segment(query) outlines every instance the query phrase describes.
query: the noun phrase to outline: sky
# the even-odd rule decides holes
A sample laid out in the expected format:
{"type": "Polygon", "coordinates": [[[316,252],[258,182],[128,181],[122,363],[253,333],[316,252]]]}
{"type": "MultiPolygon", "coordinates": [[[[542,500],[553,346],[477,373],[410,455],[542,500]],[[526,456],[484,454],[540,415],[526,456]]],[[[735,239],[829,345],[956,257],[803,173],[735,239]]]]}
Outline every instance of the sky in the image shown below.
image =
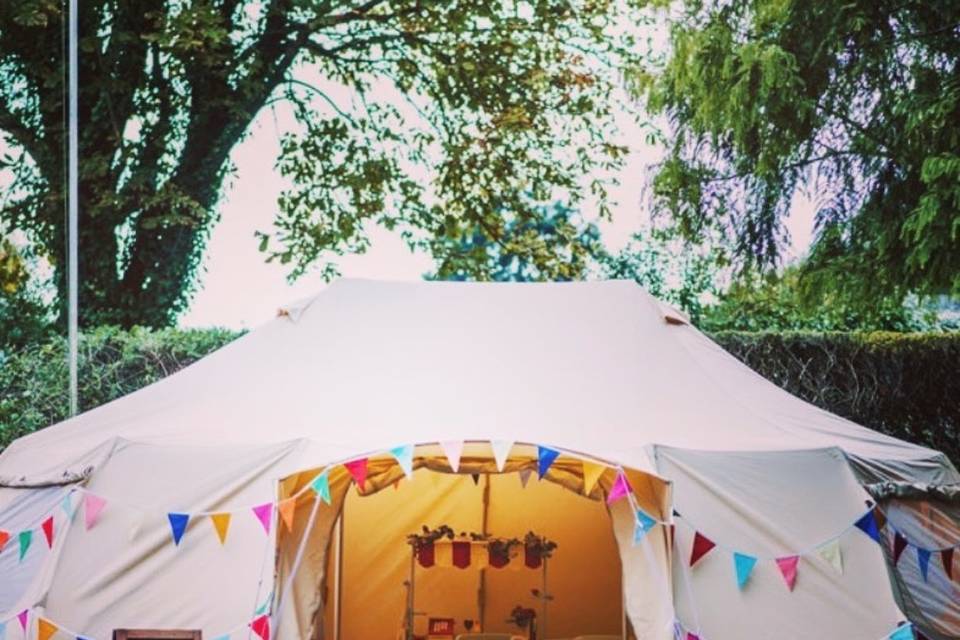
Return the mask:
{"type": "MultiPolygon", "coordinates": [[[[284,115],[267,110],[256,119],[247,137],[234,151],[232,158],[236,171],[225,187],[220,209],[220,218],[211,235],[197,292],[188,311],[179,320],[181,327],[221,326],[237,329],[255,327],[271,319],[282,305],[318,293],[326,284],[318,272],[308,273],[293,283],[287,281],[288,266],[266,263],[264,254],[259,252],[255,231],[269,231],[277,210],[277,198],[285,184],[273,166],[279,151],[279,134],[285,128],[284,115]]],[[[659,154],[656,148],[630,145],[631,151],[620,178],[622,184],[613,191],[613,221],[599,223],[604,241],[613,251],[621,246],[649,220],[643,201],[643,185],[650,166],[657,161],[659,154]]],[[[429,255],[412,253],[397,235],[379,228],[371,228],[371,247],[365,254],[345,256],[338,263],[342,277],[394,280],[418,280],[433,267],[429,255]]],[[[787,223],[792,242],[788,256],[801,255],[809,245],[813,226],[813,206],[807,199],[797,199],[787,223]]],[[[640,130],[630,131],[631,121],[624,117],[621,127],[625,140],[643,141],[644,135],[640,130]]]]}

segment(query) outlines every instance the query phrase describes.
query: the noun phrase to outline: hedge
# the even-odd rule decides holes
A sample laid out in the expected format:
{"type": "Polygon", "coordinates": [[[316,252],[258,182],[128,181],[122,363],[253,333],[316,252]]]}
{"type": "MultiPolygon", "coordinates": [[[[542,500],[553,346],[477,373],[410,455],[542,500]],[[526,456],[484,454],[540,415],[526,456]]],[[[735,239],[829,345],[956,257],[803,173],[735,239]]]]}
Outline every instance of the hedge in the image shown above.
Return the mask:
{"type": "MultiPolygon", "coordinates": [[[[746,333],[722,332],[713,336],[722,346],[776,384],[821,407],[882,432],[944,451],[955,461],[960,461],[960,333],[746,333]]],[[[83,336],[81,343],[81,396],[83,409],[91,408],[158,380],[239,336],[227,330],[135,330],[128,332],[106,327],[83,336]]],[[[67,372],[62,340],[22,350],[0,357],[0,447],[16,438],[65,418],[67,372]]]]}

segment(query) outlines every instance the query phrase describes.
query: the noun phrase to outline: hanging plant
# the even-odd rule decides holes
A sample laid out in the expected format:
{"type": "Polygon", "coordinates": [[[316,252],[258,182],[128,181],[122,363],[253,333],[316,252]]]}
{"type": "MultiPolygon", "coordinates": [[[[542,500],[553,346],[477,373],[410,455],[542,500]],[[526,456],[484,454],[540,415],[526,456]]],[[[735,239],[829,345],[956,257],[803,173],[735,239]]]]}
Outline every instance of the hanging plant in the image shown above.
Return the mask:
{"type": "Polygon", "coordinates": [[[544,559],[551,557],[553,552],[558,546],[556,542],[550,540],[544,536],[541,536],[531,531],[526,534],[523,542],[526,556],[529,563],[532,559],[536,559],[538,565],[544,559]]]}
{"type": "Polygon", "coordinates": [[[530,628],[536,618],[536,610],[518,605],[512,609],[509,617],[506,622],[514,625],[523,630],[526,630],[530,628]]]}

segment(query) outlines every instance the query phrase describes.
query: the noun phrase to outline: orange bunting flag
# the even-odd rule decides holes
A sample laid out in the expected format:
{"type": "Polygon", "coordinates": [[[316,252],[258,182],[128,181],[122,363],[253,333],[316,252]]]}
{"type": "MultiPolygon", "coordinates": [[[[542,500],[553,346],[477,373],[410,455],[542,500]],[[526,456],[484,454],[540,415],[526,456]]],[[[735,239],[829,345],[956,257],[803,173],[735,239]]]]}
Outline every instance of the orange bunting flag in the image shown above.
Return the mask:
{"type": "Polygon", "coordinates": [[[44,520],[41,526],[43,532],[47,543],[48,544],[48,548],[52,548],[54,537],[54,520],[53,515],[44,520]]]}
{"type": "Polygon", "coordinates": [[[296,506],[296,498],[291,498],[283,501],[278,504],[278,510],[282,520],[288,531],[292,531],[294,522],[296,506]]]}
{"type": "Polygon", "coordinates": [[[605,471],[606,467],[602,465],[585,460],[582,460],[583,475],[584,491],[584,495],[590,496],[597,483],[605,471]]]}
{"type": "Polygon", "coordinates": [[[38,634],[37,636],[38,640],[48,640],[60,629],[55,625],[46,619],[41,617],[42,618],[38,618],[38,634]]]}
{"type": "Polygon", "coordinates": [[[261,615],[252,621],[249,626],[253,632],[263,640],[270,640],[270,619],[268,615],[261,615]]]}
{"type": "Polygon", "coordinates": [[[223,546],[225,543],[231,520],[231,513],[226,512],[210,514],[211,521],[214,527],[219,540],[223,546]]]}
{"type": "Polygon", "coordinates": [[[367,458],[364,458],[344,463],[344,466],[347,470],[359,488],[361,492],[365,490],[365,484],[367,476],[367,458]]]}

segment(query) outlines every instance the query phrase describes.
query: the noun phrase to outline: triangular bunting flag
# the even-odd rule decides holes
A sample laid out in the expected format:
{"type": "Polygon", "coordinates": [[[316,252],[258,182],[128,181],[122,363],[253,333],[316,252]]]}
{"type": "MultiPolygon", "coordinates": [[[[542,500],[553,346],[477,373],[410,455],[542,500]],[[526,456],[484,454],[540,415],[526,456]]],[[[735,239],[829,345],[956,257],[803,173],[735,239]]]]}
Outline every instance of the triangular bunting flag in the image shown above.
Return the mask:
{"type": "Polygon", "coordinates": [[[393,482],[393,486],[394,490],[398,490],[400,486],[400,479],[398,479],[393,482]]]}
{"type": "Polygon", "coordinates": [[[478,473],[474,473],[470,475],[472,476],[471,477],[475,485],[475,486],[479,486],[480,474],[478,473]]]}
{"type": "Polygon", "coordinates": [[[312,481],[311,487],[321,499],[327,504],[331,504],[331,497],[329,485],[328,471],[325,470],[312,481]]]}
{"type": "Polygon", "coordinates": [[[25,609],[17,614],[17,618],[23,631],[26,632],[27,624],[28,624],[29,610],[25,609]]]}
{"type": "Polygon", "coordinates": [[[735,552],[733,556],[737,582],[739,588],[743,589],[749,579],[752,572],[757,562],[757,558],[748,555],[735,552]]]}
{"type": "Polygon", "coordinates": [[[219,540],[221,544],[225,544],[232,516],[232,514],[228,512],[223,512],[219,513],[214,513],[209,516],[214,527],[219,540]]]}
{"type": "Polygon", "coordinates": [[[878,543],[880,543],[880,535],[873,509],[862,516],[854,525],[878,543]]]}
{"type": "Polygon", "coordinates": [[[249,626],[262,640],[270,640],[270,620],[268,615],[261,615],[252,621],[249,626]]]}
{"type": "Polygon", "coordinates": [[[49,548],[52,548],[54,537],[54,520],[53,516],[50,516],[42,522],[41,528],[49,548]]]}
{"type": "Polygon", "coordinates": [[[607,498],[607,503],[612,504],[618,500],[628,495],[631,491],[629,483],[623,471],[620,470],[607,498]]]}
{"type": "Polygon", "coordinates": [[[888,640],[914,640],[913,626],[910,622],[897,628],[893,633],[888,636],[888,640]]]}
{"type": "Polygon", "coordinates": [[[464,445],[463,441],[447,441],[439,443],[443,451],[449,462],[451,468],[453,472],[458,472],[463,449],[464,445]]]}
{"type": "Polygon", "coordinates": [[[895,532],[893,544],[893,561],[895,566],[897,565],[903,551],[907,545],[907,541],[899,532],[895,532]]]}
{"type": "Polygon", "coordinates": [[[19,551],[19,561],[22,562],[32,542],[33,530],[26,530],[18,533],[19,551]]]}
{"type": "Polygon", "coordinates": [[[532,474],[532,470],[528,469],[520,469],[519,474],[520,480],[523,488],[526,488],[530,478],[532,474]]]}
{"type": "Polygon", "coordinates": [[[793,592],[796,582],[798,570],[799,556],[790,556],[776,559],[776,563],[789,590],[793,592]]]}
{"type": "Polygon", "coordinates": [[[263,603],[256,608],[255,612],[255,616],[259,616],[265,614],[268,610],[271,603],[273,599],[273,590],[267,596],[263,603]]]}
{"type": "Polygon", "coordinates": [[[1,622],[0,623],[0,640],[5,640],[6,636],[6,631],[7,621],[3,621],[1,622]]]}
{"type": "Polygon", "coordinates": [[[263,504],[252,507],[253,512],[262,526],[266,534],[270,535],[274,503],[265,503],[263,504]]]}
{"type": "Polygon", "coordinates": [[[84,493],[83,501],[84,509],[84,520],[86,530],[89,530],[94,526],[98,519],[101,512],[106,504],[106,500],[93,494],[88,493],[84,493]]]}
{"type": "Polygon", "coordinates": [[[542,479],[559,455],[558,451],[538,445],[537,449],[538,455],[538,478],[542,479]]]}
{"type": "Polygon", "coordinates": [[[176,546],[178,546],[183,536],[190,518],[189,514],[179,513],[168,513],[168,518],[171,528],[172,536],[176,546]]]}
{"type": "Polygon", "coordinates": [[[941,557],[944,571],[948,578],[952,580],[953,578],[953,564],[954,548],[951,547],[941,550],[941,557]]]}
{"type": "Polygon", "coordinates": [[[931,551],[917,547],[917,554],[918,564],[924,581],[926,582],[928,578],[929,563],[931,555],[931,551]]]}
{"type": "Polygon", "coordinates": [[[407,478],[412,477],[413,471],[413,458],[415,449],[414,445],[404,445],[391,449],[389,452],[397,461],[407,478]]]}
{"type": "Polygon", "coordinates": [[[708,553],[716,546],[714,542],[709,539],[698,532],[695,533],[695,534],[689,566],[693,566],[704,556],[708,553]]]}
{"type": "Polygon", "coordinates": [[[359,488],[361,492],[365,490],[365,486],[367,475],[367,468],[368,462],[367,458],[345,462],[344,466],[347,470],[359,488]]]}
{"type": "Polygon", "coordinates": [[[37,636],[38,640],[49,640],[59,629],[58,627],[48,620],[42,617],[38,619],[38,632],[37,636]]]}
{"type": "Polygon", "coordinates": [[[686,636],[686,640],[700,640],[699,636],[691,632],[688,632],[686,636]]]}
{"type": "Polygon", "coordinates": [[[215,638],[214,640],[230,640],[230,636],[229,634],[225,634],[215,638]]]}
{"type": "Polygon", "coordinates": [[[288,531],[293,531],[293,527],[296,508],[296,498],[289,498],[278,503],[278,511],[282,520],[288,531]]]}
{"type": "Polygon", "coordinates": [[[638,544],[657,523],[657,521],[643,511],[638,509],[636,515],[633,539],[633,543],[634,545],[638,544]]]}
{"type": "Polygon", "coordinates": [[[843,567],[843,562],[839,539],[835,539],[817,548],[816,552],[819,557],[826,562],[831,565],[836,572],[842,574],[844,570],[843,567]]]}
{"type": "Polygon", "coordinates": [[[590,496],[598,481],[607,468],[603,465],[585,460],[581,461],[583,472],[584,495],[590,496]]]}
{"type": "Polygon", "coordinates": [[[0,530],[0,551],[1,553],[10,538],[10,534],[6,531],[0,530]]]}
{"type": "Polygon", "coordinates": [[[71,490],[64,495],[61,504],[61,508],[65,515],[67,516],[68,520],[72,520],[76,512],[76,510],[73,504],[72,499],[73,491],[71,490]]]}
{"type": "Polygon", "coordinates": [[[498,472],[503,472],[514,443],[511,441],[504,441],[496,440],[490,442],[498,472]]]}

